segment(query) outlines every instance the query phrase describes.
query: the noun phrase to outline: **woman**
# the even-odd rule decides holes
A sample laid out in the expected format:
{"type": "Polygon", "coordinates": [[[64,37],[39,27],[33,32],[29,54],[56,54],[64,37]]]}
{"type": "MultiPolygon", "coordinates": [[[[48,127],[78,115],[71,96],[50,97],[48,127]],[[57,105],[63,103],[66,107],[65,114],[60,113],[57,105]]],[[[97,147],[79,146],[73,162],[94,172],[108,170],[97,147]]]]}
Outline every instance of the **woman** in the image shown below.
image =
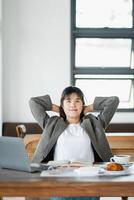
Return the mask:
{"type": "MultiPolygon", "coordinates": [[[[118,97],[96,97],[93,104],[85,106],[84,96],[81,90],[77,87],[69,86],[63,90],[61,97],[60,106],[53,104],[49,95],[31,98],[30,103],[30,107],[33,114],[36,119],[43,130],[43,132],[40,140],[34,155],[32,162],[36,162],[40,163],[43,162],[47,162],[51,160],[73,160],[91,162],[91,163],[104,161],[105,162],[109,161],[110,157],[113,157],[105,134],[105,130],[113,116],[116,110],[119,103],[118,97]],[[60,116],[54,116],[50,117],[46,111],[51,111],[58,112],[60,116]],[[93,111],[100,111],[97,117],[90,113],[93,111]]],[[[87,200],[99,199],[99,197],[82,197],[80,198],[76,197],[76,199],[89,199],[87,200]]],[[[63,199],[62,197],[57,199],[63,199]]]]}

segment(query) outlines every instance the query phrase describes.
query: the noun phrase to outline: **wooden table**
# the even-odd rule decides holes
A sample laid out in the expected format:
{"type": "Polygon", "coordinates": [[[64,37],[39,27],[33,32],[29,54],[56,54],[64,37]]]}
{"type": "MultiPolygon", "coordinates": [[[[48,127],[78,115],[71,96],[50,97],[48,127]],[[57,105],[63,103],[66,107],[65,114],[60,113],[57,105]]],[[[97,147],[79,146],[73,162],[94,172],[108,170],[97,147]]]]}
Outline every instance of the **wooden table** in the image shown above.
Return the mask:
{"type": "Polygon", "coordinates": [[[49,177],[47,178],[43,177],[41,178],[39,173],[35,173],[29,174],[31,173],[21,172],[17,171],[0,169],[0,196],[3,197],[11,197],[15,196],[22,197],[39,197],[66,196],[66,197],[71,196],[100,196],[104,197],[109,196],[113,197],[122,196],[129,196],[134,197],[134,175],[108,178],[108,177],[72,177],[49,177]]]}

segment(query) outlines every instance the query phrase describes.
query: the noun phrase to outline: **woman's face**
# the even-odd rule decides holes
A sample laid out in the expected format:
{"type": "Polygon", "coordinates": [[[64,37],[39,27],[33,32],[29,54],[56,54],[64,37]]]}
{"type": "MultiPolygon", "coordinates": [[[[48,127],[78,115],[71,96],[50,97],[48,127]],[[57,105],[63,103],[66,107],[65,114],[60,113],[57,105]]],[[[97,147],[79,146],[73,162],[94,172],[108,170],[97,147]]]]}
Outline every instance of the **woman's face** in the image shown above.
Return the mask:
{"type": "Polygon", "coordinates": [[[78,95],[76,94],[78,93],[73,93],[71,94],[66,97],[65,98],[63,102],[63,109],[65,113],[67,119],[71,118],[75,119],[76,117],[76,119],[80,118],[80,115],[83,109],[83,105],[82,101],[78,95]]]}

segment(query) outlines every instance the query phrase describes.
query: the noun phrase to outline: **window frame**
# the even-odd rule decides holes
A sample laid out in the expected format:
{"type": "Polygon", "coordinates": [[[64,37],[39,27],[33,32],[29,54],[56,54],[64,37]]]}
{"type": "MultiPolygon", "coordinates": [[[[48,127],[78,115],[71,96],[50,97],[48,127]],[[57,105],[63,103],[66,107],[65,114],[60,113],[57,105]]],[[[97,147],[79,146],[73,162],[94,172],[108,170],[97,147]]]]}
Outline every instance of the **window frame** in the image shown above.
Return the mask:
{"type": "MultiPolygon", "coordinates": [[[[75,40],[78,38],[104,38],[102,39],[106,38],[113,39],[113,38],[117,39],[119,38],[120,39],[125,38],[132,39],[132,46],[133,56],[131,57],[134,57],[134,0],[132,0],[133,19],[133,23],[132,28],[107,28],[109,27],[101,28],[80,28],[76,27],[76,0],[71,0],[71,84],[74,85],[77,78],[75,78],[75,75],[83,74],[100,75],[134,75],[134,67],[133,68],[123,67],[90,67],[84,66],[86,67],[81,67],[79,66],[75,67],[75,40]]],[[[134,112],[134,105],[133,108],[122,108],[118,109],[118,111],[129,112],[134,112]]],[[[134,86],[134,79],[132,79],[133,81],[133,88],[134,86]]],[[[119,81],[122,78],[118,78],[119,81]]],[[[133,65],[134,65],[134,61],[133,60],[133,65]]]]}

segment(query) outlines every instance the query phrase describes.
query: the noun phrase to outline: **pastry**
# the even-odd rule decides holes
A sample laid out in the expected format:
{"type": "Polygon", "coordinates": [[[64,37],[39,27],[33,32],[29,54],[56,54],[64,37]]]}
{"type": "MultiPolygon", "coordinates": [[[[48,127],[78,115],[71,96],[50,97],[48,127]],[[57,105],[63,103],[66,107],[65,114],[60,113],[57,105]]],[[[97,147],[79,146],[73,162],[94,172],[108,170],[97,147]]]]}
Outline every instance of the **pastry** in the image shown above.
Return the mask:
{"type": "Polygon", "coordinates": [[[124,170],[123,166],[121,164],[113,162],[114,163],[108,163],[106,166],[106,170],[111,171],[120,171],[124,170]]]}

